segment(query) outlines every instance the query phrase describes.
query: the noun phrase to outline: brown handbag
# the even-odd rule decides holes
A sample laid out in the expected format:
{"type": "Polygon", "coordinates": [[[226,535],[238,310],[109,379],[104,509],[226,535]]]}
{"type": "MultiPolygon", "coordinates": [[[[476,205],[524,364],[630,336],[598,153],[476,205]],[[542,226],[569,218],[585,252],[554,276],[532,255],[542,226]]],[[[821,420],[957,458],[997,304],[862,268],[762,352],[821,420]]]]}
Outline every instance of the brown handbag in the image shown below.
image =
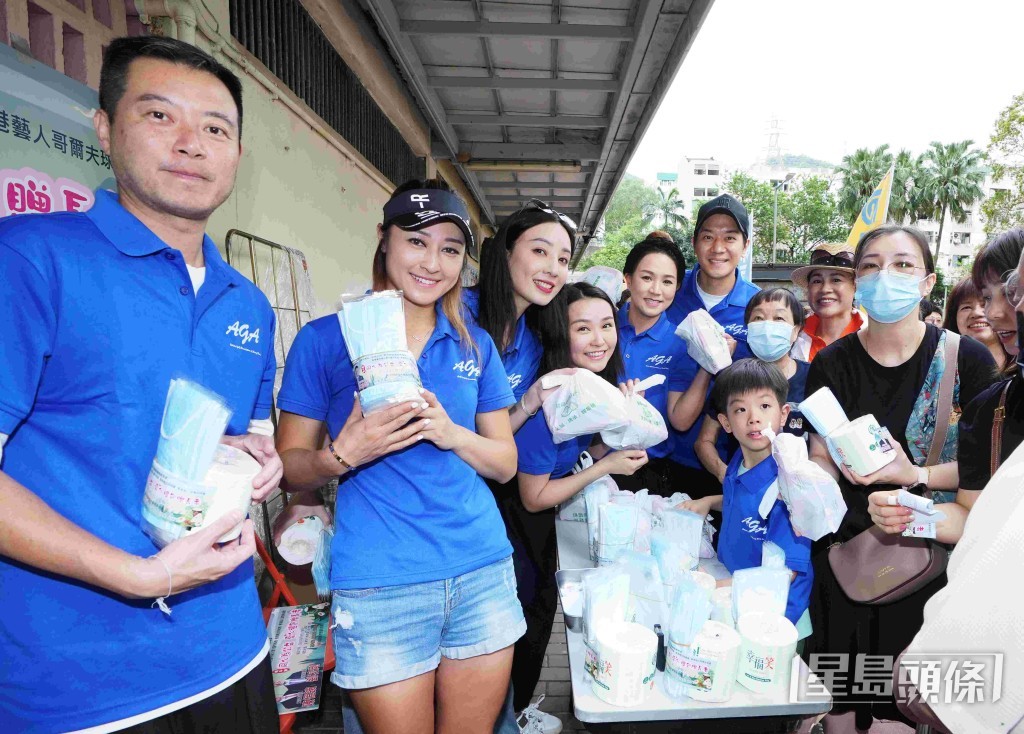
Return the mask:
{"type": "MultiPolygon", "coordinates": [[[[927,539],[886,533],[877,526],[873,525],[848,541],[835,544],[828,549],[828,560],[837,582],[847,596],[854,602],[872,605],[892,603],[911,595],[945,572],[949,554],[945,548],[927,539]]],[[[948,416],[952,410],[952,396],[957,368],[959,336],[947,330],[945,348],[946,368],[940,381],[936,416],[948,416]]],[[[947,435],[949,423],[948,419],[937,421],[926,464],[932,466],[938,461],[947,435]]]]}

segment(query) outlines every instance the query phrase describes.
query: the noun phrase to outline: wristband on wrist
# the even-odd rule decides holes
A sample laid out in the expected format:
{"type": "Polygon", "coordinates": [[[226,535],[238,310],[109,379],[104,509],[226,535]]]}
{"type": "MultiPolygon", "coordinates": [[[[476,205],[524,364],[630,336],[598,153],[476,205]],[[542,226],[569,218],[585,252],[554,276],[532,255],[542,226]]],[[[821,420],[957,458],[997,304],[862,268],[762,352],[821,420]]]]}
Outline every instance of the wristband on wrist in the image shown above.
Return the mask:
{"type": "Polygon", "coordinates": [[[520,399],[520,407],[524,413],[527,417],[531,417],[535,416],[538,411],[534,411],[533,413],[529,412],[526,406],[525,402],[526,392],[520,399]]]}
{"type": "Polygon", "coordinates": [[[917,467],[917,483],[925,486],[929,486],[930,482],[930,467],[917,467]]]}
{"type": "Polygon", "coordinates": [[[331,442],[327,445],[331,454],[343,468],[346,471],[352,471],[356,468],[344,459],[337,451],[334,446],[333,442],[331,442]]]}

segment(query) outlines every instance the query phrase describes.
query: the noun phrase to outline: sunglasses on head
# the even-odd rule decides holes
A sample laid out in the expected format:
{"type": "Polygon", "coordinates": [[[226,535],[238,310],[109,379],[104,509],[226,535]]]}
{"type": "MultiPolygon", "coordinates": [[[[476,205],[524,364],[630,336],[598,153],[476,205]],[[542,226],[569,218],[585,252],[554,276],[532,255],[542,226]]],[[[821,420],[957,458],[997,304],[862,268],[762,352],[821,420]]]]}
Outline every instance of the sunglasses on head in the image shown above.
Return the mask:
{"type": "Polygon", "coordinates": [[[854,263],[853,254],[849,252],[841,252],[834,255],[822,250],[812,253],[810,260],[810,266],[824,266],[839,267],[853,269],[854,263]]]}
{"type": "Polygon", "coordinates": [[[577,223],[566,215],[552,208],[546,203],[538,199],[530,199],[522,209],[531,209],[538,210],[556,216],[564,226],[566,226],[575,235],[578,229],[577,223]]]}

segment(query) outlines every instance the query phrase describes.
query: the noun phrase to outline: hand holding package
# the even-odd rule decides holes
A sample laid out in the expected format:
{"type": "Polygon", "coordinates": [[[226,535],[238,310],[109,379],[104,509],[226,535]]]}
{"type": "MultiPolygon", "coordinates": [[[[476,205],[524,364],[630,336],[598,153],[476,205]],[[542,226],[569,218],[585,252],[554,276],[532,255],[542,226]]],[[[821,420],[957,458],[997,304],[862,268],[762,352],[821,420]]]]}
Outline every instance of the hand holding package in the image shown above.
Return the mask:
{"type": "Polygon", "coordinates": [[[713,375],[731,364],[732,358],[725,336],[724,328],[704,309],[697,309],[689,314],[678,326],[675,333],[687,343],[687,350],[690,357],[697,361],[700,366],[713,375]]]}
{"type": "Polygon", "coordinates": [[[602,441],[612,450],[637,449],[647,449],[661,443],[667,439],[668,431],[663,417],[655,407],[638,393],[664,383],[665,379],[664,375],[655,375],[643,381],[632,394],[625,398],[625,405],[628,421],[624,426],[607,429],[601,432],[602,441]]]}
{"type": "Polygon", "coordinates": [[[788,508],[793,528],[802,536],[817,540],[827,534],[836,532],[847,511],[847,507],[838,484],[825,470],[809,459],[806,444],[800,437],[785,433],[776,435],[767,430],[763,434],[772,441],[772,453],[778,467],[778,481],[770,487],[761,504],[760,515],[766,518],[779,493],[788,508]]]}
{"type": "Polygon", "coordinates": [[[609,429],[620,428],[628,424],[630,419],[626,408],[625,399],[620,390],[589,370],[581,369],[570,375],[545,376],[542,380],[542,386],[546,389],[557,385],[561,386],[547,397],[543,404],[545,418],[555,443],[562,443],[575,437],[595,434],[609,429]]]}
{"type": "Polygon", "coordinates": [[[368,415],[400,402],[418,400],[421,383],[415,359],[409,349],[406,336],[402,291],[382,291],[359,296],[344,295],[338,317],[356,380],[363,414],[368,415]]]}

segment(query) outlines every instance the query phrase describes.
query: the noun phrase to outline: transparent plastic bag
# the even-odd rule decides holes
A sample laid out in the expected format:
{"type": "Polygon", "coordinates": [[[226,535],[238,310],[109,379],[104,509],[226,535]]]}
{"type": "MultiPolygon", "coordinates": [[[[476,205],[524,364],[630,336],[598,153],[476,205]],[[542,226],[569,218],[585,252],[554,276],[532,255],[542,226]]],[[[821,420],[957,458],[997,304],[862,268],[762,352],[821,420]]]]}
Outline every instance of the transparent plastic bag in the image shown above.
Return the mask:
{"type": "Polygon", "coordinates": [[[418,400],[422,385],[415,359],[408,347],[405,328],[404,303],[401,291],[382,291],[358,296],[344,295],[338,317],[356,380],[363,414],[368,415],[387,408],[396,403],[418,400]]]}
{"type": "MultiPolygon", "coordinates": [[[[646,449],[665,441],[668,436],[668,430],[663,417],[656,408],[641,395],[634,393],[625,398],[625,407],[629,422],[620,427],[608,429],[601,432],[602,441],[612,450],[637,449],[646,449]]],[[[657,375],[644,381],[652,387],[664,382],[664,375],[657,375]]],[[[647,389],[638,387],[637,392],[647,389]]]]}
{"type": "Polygon", "coordinates": [[[764,433],[772,442],[772,453],[778,466],[778,480],[768,491],[762,500],[760,511],[761,517],[767,517],[775,500],[780,494],[789,511],[790,522],[797,533],[812,540],[818,540],[825,535],[837,531],[848,509],[837,482],[826,471],[809,459],[806,444],[802,438],[789,434],[773,435],[769,430],[764,433]]]}
{"type": "Polygon", "coordinates": [[[589,370],[581,369],[570,375],[545,376],[542,380],[543,387],[561,385],[542,403],[546,421],[556,444],[581,436],[587,436],[626,425],[629,421],[629,415],[626,409],[625,399],[620,390],[589,370]]]}

